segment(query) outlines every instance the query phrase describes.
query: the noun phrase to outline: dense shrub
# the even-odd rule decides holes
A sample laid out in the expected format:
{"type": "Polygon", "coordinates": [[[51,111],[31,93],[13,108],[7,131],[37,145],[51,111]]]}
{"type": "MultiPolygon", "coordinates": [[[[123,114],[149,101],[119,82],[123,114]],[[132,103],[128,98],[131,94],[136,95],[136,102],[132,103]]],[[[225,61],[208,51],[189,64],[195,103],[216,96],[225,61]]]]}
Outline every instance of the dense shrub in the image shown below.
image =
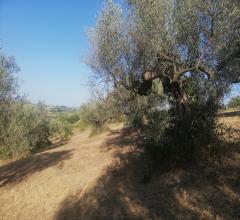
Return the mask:
{"type": "Polygon", "coordinates": [[[46,107],[42,104],[35,105],[29,104],[25,104],[22,100],[17,102],[12,102],[8,107],[8,117],[4,116],[5,123],[5,127],[1,134],[0,155],[2,158],[17,157],[24,155],[50,145],[51,143],[50,138],[56,138],[62,141],[68,138],[72,135],[72,125],[67,121],[67,117],[62,115],[56,117],[50,116],[46,107]]]}
{"type": "Polygon", "coordinates": [[[173,139],[170,134],[172,130],[172,119],[168,111],[166,110],[156,110],[154,111],[150,111],[147,115],[147,121],[148,119],[147,127],[150,132],[144,142],[144,148],[145,152],[149,158],[150,164],[153,169],[157,169],[159,165],[161,165],[165,162],[167,162],[175,157],[177,152],[176,151],[176,147],[173,142],[173,139]]]}
{"type": "Polygon", "coordinates": [[[83,130],[87,128],[91,128],[93,132],[94,133],[98,133],[106,129],[107,129],[108,122],[109,123],[122,122],[124,119],[123,113],[121,111],[117,102],[118,102],[114,93],[110,93],[105,97],[98,100],[93,101],[83,105],[80,108],[80,119],[78,123],[77,122],[78,126],[81,130],[83,130]]]}
{"type": "Polygon", "coordinates": [[[49,119],[47,110],[45,106],[41,104],[35,105],[27,104],[22,97],[18,96],[18,81],[15,74],[18,70],[14,60],[12,57],[7,57],[1,54],[0,57],[0,157],[5,158],[13,157],[17,157],[32,151],[38,150],[40,148],[50,144],[49,137],[50,133],[49,128],[49,119]]]}
{"type": "Polygon", "coordinates": [[[67,117],[63,115],[59,115],[61,116],[53,117],[50,120],[49,126],[51,137],[54,138],[60,139],[60,141],[66,140],[68,138],[72,135],[73,131],[72,125],[67,121],[67,117]]]}
{"type": "Polygon", "coordinates": [[[90,127],[94,130],[93,131],[97,133],[105,128],[107,123],[110,118],[110,115],[108,114],[108,110],[104,104],[105,103],[97,102],[91,102],[93,103],[89,103],[82,106],[80,110],[80,125],[83,126],[90,127]]]}
{"type": "Polygon", "coordinates": [[[4,133],[2,133],[2,139],[0,151],[1,156],[5,158],[8,157],[18,157],[29,152],[37,150],[50,144],[49,137],[49,132],[47,112],[45,107],[40,104],[36,106],[26,105],[20,102],[16,102],[11,104],[9,111],[11,112],[9,116],[8,121],[5,128],[4,133]]]}
{"type": "Polygon", "coordinates": [[[73,124],[77,123],[80,119],[80,115],[76,113],[72,114],[71,114],[67,116],[67,122],[71,124],[73,124]]]}
{"type": "MultiPolygon", "coordinates": [[[[216,119],[216,114],[221,104],[219,100],[214,98],[211,92],[219,92],[216,90],[207,90],[201,86],[201,84],[194,80],[186,90],[188,97],[188,106],[184,111],[184,115],[179,118],[181,116],[175,111],[178,111],[178,106],[174,99],[170,99],[169,103],[165,104],[166,108],[164,109],[155,108],[149,109],[147,116],[147,126],[150,131],[150,134],[148,138],[145,142],[145,150],[149,157],[151,162],[154,167],[160,166],[165,162],[170,164],[189,163],[189,161],[193,161],[197,158],[201,157],[203,151],[210,145],[214,145],[214,143],[217,139],[215,130],[217,126],[216,119]]],[[[164,104],[158,103],[162,106],[164,104]]]]}

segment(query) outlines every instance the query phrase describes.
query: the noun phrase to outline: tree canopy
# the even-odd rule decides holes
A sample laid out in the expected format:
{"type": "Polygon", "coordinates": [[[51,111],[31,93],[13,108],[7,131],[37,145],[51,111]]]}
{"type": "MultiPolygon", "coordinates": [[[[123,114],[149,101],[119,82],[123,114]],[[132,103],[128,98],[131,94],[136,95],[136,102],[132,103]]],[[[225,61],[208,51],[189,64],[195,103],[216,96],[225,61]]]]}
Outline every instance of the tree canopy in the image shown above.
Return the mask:
{"type": "MultiPolygon", "coordinates": [[[[147,96],[156,94],[156,86],[162,88],[162,94],[168,102],[159,101],[159,105],[153,111],[159,111],[163,105],[168,106],[172,125],[173,131],[167,133],[171,135],[181,146],[196,146],[196,142],[209,141],[214,129],[216,112],[225,93],[229,91],[230,85],[240,82],[240,6],[238,1],[218,0],[128,0],[120,4],[110,1],[106,2],[97,19],[96,26],[89,30],[89,38],[91,47],[89,57],[87,61],[94,73],[95,83],[106,83],[123,97],[124,89],[129,91],[134,96],[147,96]]],[[[125,99],[125,103],[129,103],[129,99],[125,99]]]]}
{"type": "Polygon", "coordinates": [[[240,55],[240,10],[238,2],[223,0],[218,1],[214,0],[209,1],[203,0],[131,0],[123,5],[119,5],[111,1],[108,1],[98,17],[96,27],[91,30],[89,35],[92,47],[92,53],[89,60],[89,64],[98,76],[106,81],[110,81],[129,89],[135,90],[139,95],[147,95],[151,88],[153,80],[160,78],[164,86],[164,92],[168,93],[172,88],[175,83],[182,85],[182,82],[190,79],[199,78],[217,83],[236,83],[240,81],[239,63],[240,55]]]}

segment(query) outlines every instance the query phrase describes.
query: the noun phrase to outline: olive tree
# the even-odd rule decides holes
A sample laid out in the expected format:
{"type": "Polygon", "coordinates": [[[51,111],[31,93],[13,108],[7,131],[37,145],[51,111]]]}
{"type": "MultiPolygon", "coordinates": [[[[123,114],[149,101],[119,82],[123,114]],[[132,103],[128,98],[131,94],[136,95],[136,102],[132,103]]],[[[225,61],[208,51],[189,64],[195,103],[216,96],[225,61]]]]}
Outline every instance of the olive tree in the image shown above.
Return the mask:
{"type": "Polygon", "coordinates": [[[19,69],[17,66],[13,57],[8,57],[2,54],[0,56],[0,157],[6,158],[9,157],[18,157],[28,152],[33,151],[50,144],[49,137],[49,119],[47,110],[45,106],[41,104],[35,105],[27,104],[21,96],[19,96],[18,89],[19,86],[17,78],[15,74],[19,69]]]}
{"type": "Polygon", "coordinates": [[[12,110],[11,112],[13,102],[18,99],[18,84],[16,76],[14,75],[19,69],[17,66],[13,57],[6,57],[5,55],[1,54],[0,55],[0,146],[2,145],[4,137],[6,136],[6,129],[10,121],[12,110]]]}
{"type": "Polygon", "coordinates": [[[113,87],[122,87],[143,97],[151,94],[153,85],[156,80],[162,84],[164,95],[168,98],[174,118],[174,125],[176,138],[194,139],[191,132],[195,129],[197,133],[206,129],[206,135],[214,122],[211,116],[215,114],[220,100],[231,84],[240,82],[240,7],[238,1],[220,0],[129,0],[120,5],[112,1],[107,1],[97,19],[96,26],[88,31],[91,48],[88,62],[94,73],[96,81],[109,83],[113,87]],[[201,125],[193,125],[202,120],[201,125]]]}

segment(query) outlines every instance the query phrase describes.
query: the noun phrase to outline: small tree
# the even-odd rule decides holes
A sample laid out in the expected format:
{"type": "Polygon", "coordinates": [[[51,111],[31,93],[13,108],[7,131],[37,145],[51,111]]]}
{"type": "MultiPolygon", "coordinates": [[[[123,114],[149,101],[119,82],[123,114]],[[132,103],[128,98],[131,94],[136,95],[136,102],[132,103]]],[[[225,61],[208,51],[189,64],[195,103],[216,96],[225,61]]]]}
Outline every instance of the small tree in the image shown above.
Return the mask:
{"type": "Polygon", "coordinates": [[[108,108],[107,107],[103,101],[96,101],[83,105],[80,109],[80,119],[81,123],[91,127],[97,132],[103,129],[105,129],[104,128],[111,117],[110,113],[110,109],[108,108]]]}

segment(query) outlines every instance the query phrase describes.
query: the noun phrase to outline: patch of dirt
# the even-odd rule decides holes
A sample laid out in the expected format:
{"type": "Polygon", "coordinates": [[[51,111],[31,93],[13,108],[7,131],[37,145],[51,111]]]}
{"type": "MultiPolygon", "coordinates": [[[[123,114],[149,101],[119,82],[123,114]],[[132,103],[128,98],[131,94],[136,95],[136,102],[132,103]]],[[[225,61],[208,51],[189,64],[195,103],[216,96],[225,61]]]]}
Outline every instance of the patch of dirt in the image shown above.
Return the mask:
{"type": "Polygon", "coordinates": [[[217,163],[209,162],[203,162],[186,169],[175,169],[155,176],[147,183],[143,183],[143,178],[149,172],[146,159],[141,149],[137,147],[139,134],[115,126],[112,130],[90,138],[88,131],[75,135],[67,144],[34,155],[26,159],[2,165],[0,169],[0,219],[17,219],[21,220],[44,219],[66,220],[79,219],[84,220],[107,219],[240,219],[240,154],[235,152],[217,163]]]}
{"type": "Polygon", "coordinates": [[[106,133],[93,137],[89,138],[89,132],[84,132],[75,136],[66,144],[62,146],[36,154],[26,159],[6,164],[0,167],[0,219],[21,219],[25,220],[30,219],[54,219],[54,216],[58,209],[59,204],[68,196],[80,191],[84,192],[92,185],[106,172],[106,168],[112,163],[113,157],[111,152],[103,152],[101,147],[107,135],[106,133]]]}

